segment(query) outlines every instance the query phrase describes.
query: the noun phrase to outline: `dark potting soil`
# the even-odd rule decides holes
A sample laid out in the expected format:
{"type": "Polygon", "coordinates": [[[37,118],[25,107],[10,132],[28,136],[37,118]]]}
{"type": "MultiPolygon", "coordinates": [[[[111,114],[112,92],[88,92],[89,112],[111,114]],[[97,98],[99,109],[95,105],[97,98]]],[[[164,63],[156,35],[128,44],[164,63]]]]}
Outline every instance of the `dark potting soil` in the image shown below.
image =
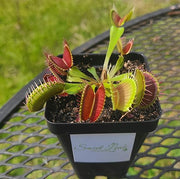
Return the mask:
{"type": "MultiPolygon", "coordinates": [[[[158,100],[155,101],[154,104],[145,109],[143,108],[135,108],[131,111],[127,113],[123,113],[118,110],[114,111],[112,110],[111,99],[107,97],[106,102],[103,111],[100,117],[96,122],[107,122],[128,121],[140,121],[153,120],[157,118],[160,114],[160,108],[158,100]]],[[[52,122],[63,123],[72,123],[77,122],[79,113],[78,114],[79,109],[79,105],[77,101],[77,97],[79,99],[81,98],[78,96],[70,96],[66,97],[55,97],[51,98],[49,102],[51,103],[52,102],[51,106],[51,110],[49,111],[50,119],[52,119],[52,122]]],[[[90,122],[88,121],[80,121],[83,122],[90,122]]]]}
{"type": "MultiPolygon", "coordinates": [[[[130,112],[124,113],[118,110],[112,111],[112,106],[111,99],[106,97],[106,100],[104,108],[101,115],[97,121],[95,122],[103,122],[132,121],[141,121],[152,120],[157,119],[160,114],[161,111],[158,99],[152,105],[147,108],[134,108],[130,109],[130,112]]],[[[49,105],[50,110],[48,110],[48,115],[52,122],[61,123],[73,123],[78,122],[79,117],[79,113],[80,94],[76,94],[78,95],[71,95],[63,97],[56,96],[52,98],[47,102],[51,104],[52,105],[49,105]]],[[[128,61],[124,64],[124,68],[121,71],[121,73],[125,73],[125,72],[129,71],[133,72],[137,65],[139,69],[144,70],[144,64],[139,64],[139,60],[138,62],[134,61],[133,63],[129,61],[128,61]]],[[[88,120],[86,121],[82,121],[80,122],[86,123],[90,122],[88,120]]]]}

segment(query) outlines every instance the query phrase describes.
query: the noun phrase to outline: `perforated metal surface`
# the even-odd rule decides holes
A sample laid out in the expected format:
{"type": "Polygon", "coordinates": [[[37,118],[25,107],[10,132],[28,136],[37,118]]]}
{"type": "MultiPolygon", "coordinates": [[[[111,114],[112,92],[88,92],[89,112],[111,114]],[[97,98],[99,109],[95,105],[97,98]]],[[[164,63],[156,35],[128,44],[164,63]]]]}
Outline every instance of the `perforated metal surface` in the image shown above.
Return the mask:
{"type": "MultiPolygon", "coordinates": [[[[163,111],[157,130],[150,134],[144,143],[131,167],[128,172],[127,178],[170,178],[168,179],[180,178],[180,104],[180,21],[180,10],[177,8],[175,12],[171,11],[164,14],[153,17],[145,21],[141,21],[132,26],[128,26],[126,33],[127,38],[135,37],[135,41],[133,51],[142,52],[147,56],[152,72],[156,74],[161,82],[161,90],[163,94],[160,95],[161,106],[163,111]]],[[[0,178],[48,178],[73,179],[77,178],[62,148],[57,139],[47,128],[45,120],[43,116],[43,110],[37,113],[30,113],[22,107],[20,110],[13,114],[9,120],[4,125],[0,131],[0,178]]],[[[89,53],[95,53],[104,52],[107,48],[107,40],[106,38],[92,48],[87,51],[89,53]]]]}

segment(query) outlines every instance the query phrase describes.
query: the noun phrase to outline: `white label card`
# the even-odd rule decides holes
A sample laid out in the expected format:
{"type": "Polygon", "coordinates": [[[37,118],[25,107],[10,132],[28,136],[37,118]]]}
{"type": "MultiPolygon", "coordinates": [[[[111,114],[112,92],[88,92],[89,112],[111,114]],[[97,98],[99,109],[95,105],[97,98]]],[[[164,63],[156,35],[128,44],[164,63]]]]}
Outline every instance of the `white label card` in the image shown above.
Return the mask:
{"type": "Polygon", "coordinates": [[[72,150],[74,159],[74,162],[93,163],[99,163],[116,162],[129,161],[130,159],[132,150],[134,143],[136,133],[105,133],[103,134],[71,134],[70,137],[72,146],[72,150]]]}

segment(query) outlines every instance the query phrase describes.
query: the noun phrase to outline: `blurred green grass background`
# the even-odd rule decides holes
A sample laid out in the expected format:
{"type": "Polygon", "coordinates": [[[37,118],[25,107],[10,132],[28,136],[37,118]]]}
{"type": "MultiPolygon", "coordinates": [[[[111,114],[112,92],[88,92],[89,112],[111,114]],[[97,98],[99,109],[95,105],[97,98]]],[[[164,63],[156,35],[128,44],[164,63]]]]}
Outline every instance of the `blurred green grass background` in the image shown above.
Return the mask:
{"type": "Polygon", "coordinates": [[[46,51],[53,53],[55,55],[62,53],[62,45],[63,39],[67,40],[71,49],[75,48],[83,43],[108,29],[110,25],[109,22],[109,11],[114,4],[120,14],[125,15],[133,6],[135,9],[134,18],[147,13],[179,3],[179,0],[104,0],[84,0],[56,0],[52,1],[48,0],[0,0],[0,69],[0,107],[5,103],[19,90],[45,68],[44,57],[43,52],[46,51]]]}

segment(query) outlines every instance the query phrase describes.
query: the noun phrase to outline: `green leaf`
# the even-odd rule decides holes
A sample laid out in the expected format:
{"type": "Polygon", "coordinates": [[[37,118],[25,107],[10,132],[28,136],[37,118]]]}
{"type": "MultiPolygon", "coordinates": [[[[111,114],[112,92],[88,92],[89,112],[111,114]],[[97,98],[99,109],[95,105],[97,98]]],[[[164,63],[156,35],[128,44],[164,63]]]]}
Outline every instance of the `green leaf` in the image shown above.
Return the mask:
{"type": "Polygon", "coordinates": [[[110,80],[120,69],[121,69],[124,63],[124,57],[123,56],[119,56],[119,57],[115,65],[116,66],[113,66],[109,73],[110,80]]]}
{"type": "Polygon", "coordinates": [[[98,76],[95,68],[93,67],[89,68],[88,69],[88,73],[89,71],[98,82],[99,80],[99,76],[98,76]]]}
{"type": "Polygon", "coordinates": [[[88,80],[91,80],[91,78],[82,72],[76,67],[75,66],[71,68],[68,72],[68,76],[71,76],[71,79],[76,78],[74,79],[79,78],[80,78],[88,80]]]}
{"type": "Polygon", "coordinates": [[[131,18],[134,12],[134,8],[133,7],[125,17],[124,20],[125,18],[125,22],[127,22],[127,21],[131,20],[131,18]]]}
{"type": "Polygon", "coordinates": [[[43,108],[44,105],[47,100],[53,96],[62,93],[64,89],[64,84],[53,81],[55,82],[50,82],[44,83],[39,86],[32,91],[26,98],[26,104],[29,110],[29,111],[33,112],[38,111],[43,108]]]}
{"type": "Polygon", "coordinates": [[[138,69],[137,68],[135,75],[136,84],[137,88],[135,102],[135,107],[139,106],[142,100],[145,93],[145,78],[143,74],[143,72],[138,69]]]}
{"type": "Polygon", "coordinates": [[[110,57],[116,45],[118,40],[122,35],[124,32],[124,27],[116,27],[114,24],[112,27],[111,25],[110,32],[110,39],[108,48],[105,59],[104,63],[103,70],[107,71],[107,69],[110,57]]]}
{"type": "Polygon", "coordinates": [[[119,81],[119,82],[126,79],[131,78],[129,77],[133,74],[131,73],[123,73],[125,74],[121,74],[114,77],[110,79],[112,82],[115,81],[119,81]]]}
{"type": "Polygon", "coordinates": [[[134,80],[135,79],[124,79],[117,85],[116,86],[112,85],[111,87],[112,95],[111,97],[113,106],[113,110],[119,110],[124,112],[128,111],[131,106],[132,106],[136,93],[136,84],[134,80]]]}
{"type": "Polygon", "coordinates": [[[103,82],[103,83],[105,89],[105,93],[107,97],[111,97],[111,89],[110,91],[111,86],[110,83],[106,82],[103,82]]]}
{"type": "Polygon", "coordinates": [[[83,83],[84,80],[82,78],[78,77],[70,76],[68,75],[66,80],[69,82],[82,83],[83,83]]]}
{"type": "Polygon", "coordinates": [[[104,87],[106,88],[110,88],[111,87],[110,83],[106,82],[103,82],[104,87]]]}
{"type": "Polygon", "coordinates": [[[72,83],[65,83],[64,92],[65,92],[72,95],[76,94],[82,90],[85,85],[86,84],[72,83]]]}

